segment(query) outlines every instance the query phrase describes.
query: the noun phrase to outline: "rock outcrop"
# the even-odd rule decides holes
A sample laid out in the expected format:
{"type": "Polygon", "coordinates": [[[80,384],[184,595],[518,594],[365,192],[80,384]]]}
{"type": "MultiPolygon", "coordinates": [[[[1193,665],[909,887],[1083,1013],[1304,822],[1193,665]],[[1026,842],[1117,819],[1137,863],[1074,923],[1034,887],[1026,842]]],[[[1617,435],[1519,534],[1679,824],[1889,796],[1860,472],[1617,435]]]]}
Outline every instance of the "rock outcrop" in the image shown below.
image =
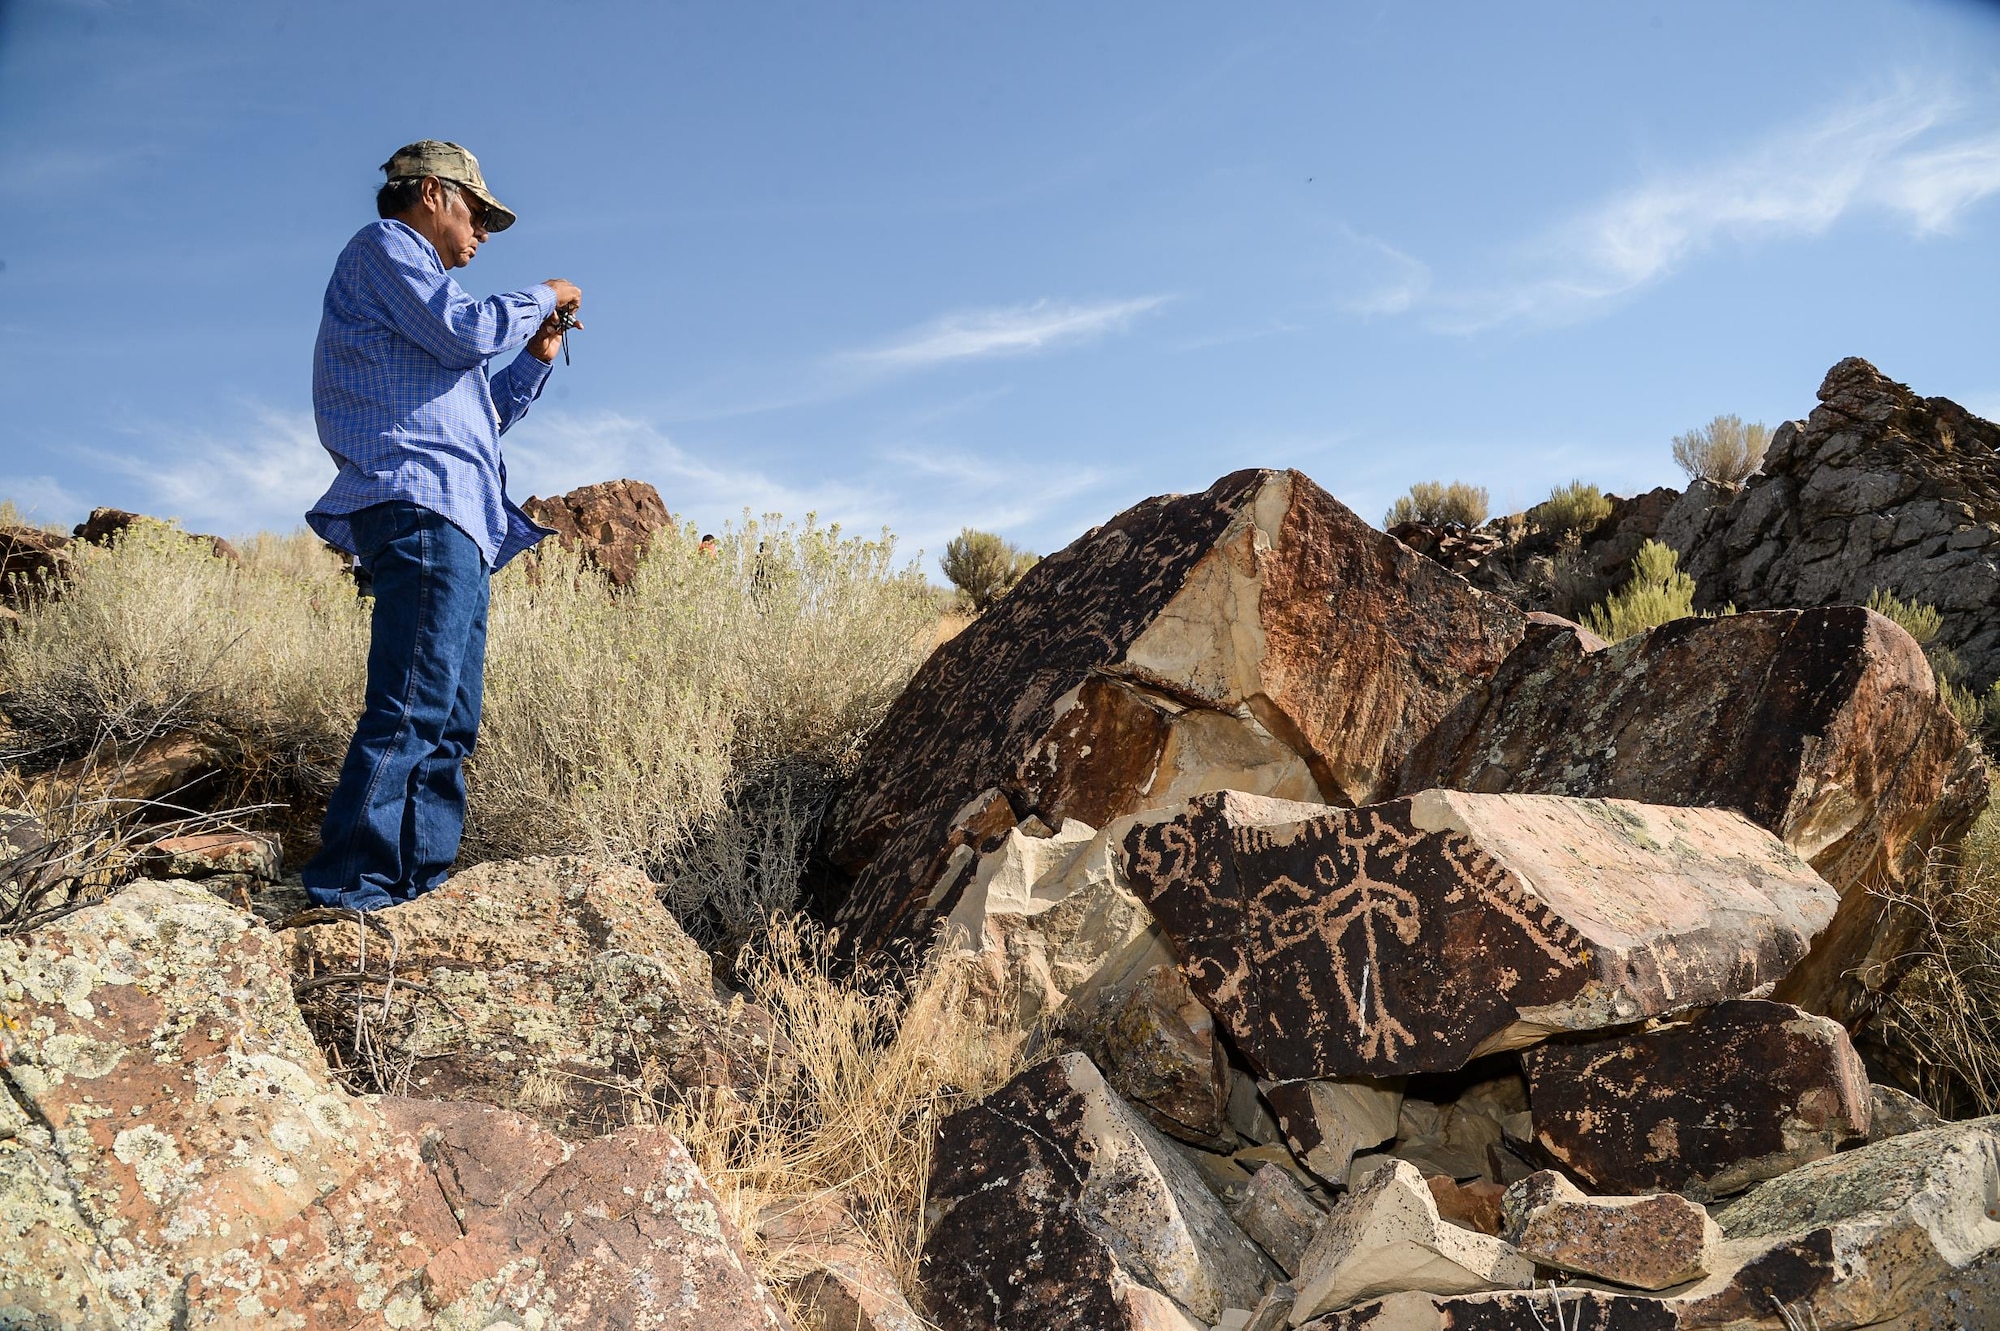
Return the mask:
{"type": "Polygon", "coordinates": [[[1536,624],[1499,670],[1411,755],[1398,784],[1405,793],[1434,787],[1628,799],[1650,804],[1732,808],[1779,836],[1841,893],[1841,909],[1805,961],[1785,977],[1782,997],[1854,1025],[1872,1012],[1910,942],[1909,926],[1871,890],[1910,883],[1935,845],[1959,837],[1984,803],[1986,771],[1938,695],[1930,667],[1912,638],[1883,617],[1849,606],[1677,621],[1598,651],[1564,628],[1536,624]]]}
{"type": "Polygon", "coordinates": [[[690,1088],[749,1085],[762,1078],[773,1055],[763,1014],[740,1001],[719,1002],[708,957],[679,928],[642,873],[581,859],[549,858],[479,865],[415,901],[374,913],[370,929],[345,920],[295,930],[295,964],[302,982],[323,984],[342,974],[366,974],[365,992],[380,998],[382,976],[421,986],[438,1001],[422,1006],[400,1053],[415,1062],[409,1090],[430,1098],[468,1098],[516,1107],[566,1135],[591,1135],[629,1121],[633,1100],[664,1091],[670,1098],[690,1088]]]}
{"type": "Polygon", "coordinates": [[[58,533],[27,525],[0,525],[0,607],[20,608],[39,598],[59,591],[67,575],[71,557],[67,548],[69,540],[58,533]]]}
{"type": "Polygon", "coordinates": [[[629,586],[658,532],[672,529],[672,519],[657,490],[649,483],[623,479],[585,486],[551,498],[530,497],[520,507],[534,521],[553,530],[562,546],[602,571],[613,586],[629,586]]]}
{"type": "Polygon", "coordinates": [[[938,1144],[930,1190],[935,1216],[923,1253],[932,1313],[945,1331],[1031,1327],[1137,1331],[1213,1324],[1226,1307],[1254,1308],[1269,1273],[1264,1259],[1174,1147],[1117,1097],[1084,1055],[1070,1054],[1032,1068],[986,1099],[946,1121],[938,1144]]]}
{"type": "Polygon", "coordinates": [[[1724,1196],[1823,1157],[1867,1135],[1872,1095],[1865,1070],[1840,1024],[1784,1004],[1745,999],[1718,1005],[1685,1023],[1597,1040],[1545,1044],[1525,1054],[1536,1144],[1566,1171],[1605,1194],[1678,1191],[1701,1200],[1724,1196]]]}
{"type": "Polygon", "coordinates": [[[1149,499],[1037,564],[1004,599],[932,655],[873,735],[848,794],[831,817],[822,850],[851,879],[831,900],[834,916],[864,951],[898,939],[919,939],[956,905],[983,845],[1031,815],[1052,829],[1071,819],[1100,829],[1117,817],[1221,787],[1351,805],[1381,797],[1411,747],[1519,640],[1523,616],[1366,524],[1301,474],[1247,470],[1223,478],[1203,494],[1149,499]]]}
{"type": "Polygon", "coordinates": [[[1599,1029],[1746,993],[1785,974],[1834,910],[1834,894],[1796,855],[1740,815],[1723,810],[1650,807],[1626,802],[1432,791],[1378,805],[1340,811],[1228,793],[1198,797],[1176,819],[1138,826],[1127,836],[1128,873],[1178,950],[1188,981],[1259,1075],[1276,1079],[1373,1076],[1456,1069],[1484,1053],[1526,1047],[1555,1032],[1599,1029]]]}
{"type": "Polygon", "coordinates": [[[1818,392],[1819,404],[1804,421],[1784,422],[1774,433],[1760,471],[1737,490],[1693,486],[1664,522],[1660,536],[1682,553],[1681,567],[1695,577],[1703,609],[1732,602],[1741,610],[1862,603],[1878,588],[1946,612],[1940,642],[1956,652],[1976,685],[1983,688],[2000,674],[2000,428],[1942,397],[1921,397],[1857,357],[1832,366],[1818,392]]]}
{"type": "Polygon", "coordinates": [[[328,1326],[443,1330],[501,1322],[588,1328],[786,1327],[713,1195],[678,1141],[660,1127],[636,1127],[572,1147],[526,1119],[482,1106],[355,1098],[336,1084],[293,1002],[285,941],[194,885],[144,881],[0,946],[0,1324],[28,1328],[147,1331],[172,1327],[328,1326]]]}

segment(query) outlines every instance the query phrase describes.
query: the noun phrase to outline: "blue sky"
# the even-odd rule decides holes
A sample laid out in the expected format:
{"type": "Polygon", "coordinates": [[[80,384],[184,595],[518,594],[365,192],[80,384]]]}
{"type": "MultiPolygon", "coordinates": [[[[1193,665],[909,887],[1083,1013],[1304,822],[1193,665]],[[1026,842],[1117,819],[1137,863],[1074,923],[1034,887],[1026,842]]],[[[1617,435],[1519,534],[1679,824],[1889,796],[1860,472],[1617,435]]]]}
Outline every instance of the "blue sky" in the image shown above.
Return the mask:
{"type": "Polygon", "coordinates": [[[522,220],[458,276],[475,295],[564,275],[584,288],[587,325],[540,405],[505,441],[517,496],[628,474],[655,482],[672,509],[709,528],[749,508],[895,529],[911,554],[973,524],[1046,552],[1147,494],[1197,488],[1241,465],[1299,466],[1372,520],[1413,480],[1464,479],[1490,487],[1496,512],[1524,506],[1578,475],[1623,492],[1675,481],[1669,438],[1723,410],[1773,422],[1805,414],[1827,366],[1855,353],[1915,387],[1999,416],[2000,8],[1961,2],[1261,4],[617,3],[580,0],[470,6],[215,0],[0,0],[0,492],[49,520],[72,521],[100,502],[178,516],[202,531],[290,527],[332,474],[310,428],[309,357],[325,275],[346,237],[371,217],[377,163],[417,136],[463,141],[522,220]]]}

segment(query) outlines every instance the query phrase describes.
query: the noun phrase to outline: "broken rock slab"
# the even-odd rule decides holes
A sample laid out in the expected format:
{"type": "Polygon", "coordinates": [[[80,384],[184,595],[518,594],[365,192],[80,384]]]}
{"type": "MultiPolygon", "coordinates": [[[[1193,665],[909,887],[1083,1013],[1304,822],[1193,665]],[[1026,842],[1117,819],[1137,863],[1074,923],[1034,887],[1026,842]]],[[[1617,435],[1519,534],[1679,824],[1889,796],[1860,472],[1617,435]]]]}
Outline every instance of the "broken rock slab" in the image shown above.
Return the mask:
{"type": "Polygon", "coordinates": [[[1037,1327],[1107,1330],[1213,1324],[1226,1307],[1255,1307],[1271,1269],[1182,1155],[1109,1087],[1087,1057],[1072,1053],[1031,1068],[981,1102],[949,1118],[942,1128],[930,1184],[933,1218],[922,1256],[931,1313],[945,1331],[1037,1327]]]}
{"type": "Polygon", "coordinates": [[[1852,605],[1676,621],[1598,650],[1562,628],[1536,624],[1497,672],[1410,755],[1398,784],[1405,795],[1429,788],[1615,798],[1654,804],[1734,809],[1781,838],[1837,890],[1842,905],[1806,957],[1783,974],[1776,996],[1854,1026],[1872,1012],[1912,942],[1911,923],[1871,891],[1909,883],[1921,872],[1932,847],[1959,837],[1985,804],[1985,768],[1938,694],[1933,671],[1916,643],[1890,620],[1852,605]]]}
{"type": "Polygon", "coordinates": [[[1300,1261],[1325,1213],[1286,1170],[1275,1164],[1265,1164],[1251,1178],[1243,1199],[1231,1207],[1231,1213],[1245,1234],[1259,1244],[1288,1278],[1297,1274],[1300,1261]]]}
{"type": "Polygon", "coordinates": [[[1673,1191],[1704,1201],[1738,1192],[1752,1183],[1778,1176],[1867,1136],[1872,1095],[1865,1070],[1844,1029],[1836,1022],[1775,1001],[1741,1000],[1718,1005],[1684,1023],[1597,1040],[1546,1044],[1526,1053],[1536,1145],[1565,1171],[1605,1195],[1673,1191]]]}
{"type": "Polygon", "coordinates": [[[1018,820],[1034,815],[1051,828],[1071,819],[1099,828],[1122,816],[1219,788],[1347,804],[1380,799],[1410,750],[1520,638],[1521,613],[1371,527],[1300,473],[1252,470],[1227,475],[1201,494],[1157,497],[1134,507],[1037,564],[1007,596],[931,656],[873,734],[848,793],[830,816],[822,851],[851,880],[826,904],[862,950],[926,937],[965,886],[946,866],[983,792],[1001,791],[1018,820]]]}
{"type": "Polygon", "coordinates": [[[1209,1150],[1227,1149],[1235,1144],[1228,1121],[1229,1087],[1227,1056],[1216,1036],[1212,1016],[1192,995],[1177,965],[1168,956],[1122,982],[1086,987],[1059,1010],[1051,1037],[1062,1047],[1085,1053],[1119,1093],[1163,1132],[1209,1150]]]}
{"type": "Polygon", "coordinates": [[[1359,1179],[1326,1216],[1302,1259],[1296,1279],[1297,1298],[1292,1315],[1295,1324],[1361,1302],[1406,1290],[1448,1294],[1530,1286],[1534,1277],[1534,1266],[1503,1241],[1443,1221],[1422,1175],[1408,1162],[1391,1160],[1359,1179]]]}
{"type": "Polygon", "coordinates": [[[1226,792],[1192,799],[1173,819],[1133,827],[1126,840],[1129,878],[1173,942],[1191,986],[1259,1075],[1274,1080],[1392,1075],[1457,1069],[1482,1054],[1531,1046],[1554,1032],[1596,1030],[1747,993],[1787,972],[1835,910],[1833,890],[1779,840],[1730,810],[1657,807],[1613,801],[1436,790],[1359,809],[1335,810],[1226,792]]]}
{"type": "Polygon", "coordinates": [[[1293,1155],[1322,1179],[1344,1182],[1354,1156],[1395,1137],[1404,1095],[1400,1078],[1335,1080],[1329,1079],[1263,1083],[1262,1088],[1293,1155]]]}
{"type": "Polygon", "coordinates": [[[1675,1193],[1631,1197],[1590,1197],[1554,1171],[1541,1171],[1508,1187],[1502,1200],[1503,1236],[1527,1258],[1541,1265],[1629,1287],[1653,1291],[1687,1283],[1708,1274],[1722,1233],[1703,1207],[1675,1193]]]}
{"type": "MultiPolygon", "coordinates": [[[[295,966],[303,984],[358,971],[385,975],[392,962],[397,978],[423,984],[442,1006],[421,1003],[405,1052],[416,1060],[410,1089],[423,1097],[476,1099],[522,1110],[563,1134],[587,1137],[629,1121],[632,1100],[642,1093],[671,1095],[702,1087],[748,1086],[760,1079],[774,1055],[762,1013],[740,1001],[719,1002],[708,956],[681,930],[641,872],[582,859],[557,857],[481,864],[414,901],[376,912],[369,919],[391,939],[346,919],[292,930],[295,966]]],[[[379,981],[364,991],[380,995],[379,981]]]]}

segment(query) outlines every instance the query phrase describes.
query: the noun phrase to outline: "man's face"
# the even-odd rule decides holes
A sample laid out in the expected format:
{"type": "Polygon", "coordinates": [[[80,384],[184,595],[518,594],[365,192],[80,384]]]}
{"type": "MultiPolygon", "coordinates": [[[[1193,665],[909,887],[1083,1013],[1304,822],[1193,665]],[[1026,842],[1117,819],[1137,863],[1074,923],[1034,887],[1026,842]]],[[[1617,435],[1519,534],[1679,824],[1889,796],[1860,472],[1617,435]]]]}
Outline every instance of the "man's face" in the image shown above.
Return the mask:
{"type": "Polygon", "coordinates": [[[464,267],[475,257],[479,247],[489,236],[486,226],[486,206],[467,191],[459,187],[440,182],[439,196],[433,218],[435,234],[429,235],[446,269],[464,267]]]}

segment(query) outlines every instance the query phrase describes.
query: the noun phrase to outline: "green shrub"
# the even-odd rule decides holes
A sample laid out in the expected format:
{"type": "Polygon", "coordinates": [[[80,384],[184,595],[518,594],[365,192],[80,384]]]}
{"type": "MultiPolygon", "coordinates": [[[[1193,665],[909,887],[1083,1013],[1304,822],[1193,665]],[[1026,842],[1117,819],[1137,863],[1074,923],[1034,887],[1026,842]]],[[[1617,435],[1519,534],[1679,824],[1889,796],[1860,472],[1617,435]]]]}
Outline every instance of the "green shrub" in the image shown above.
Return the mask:
{"type": "Polygon", "coordinates": [[[1943,615],[1933,605],[1902,600],[1886,589],[1875,588],[1866,601],[1867,608],[1892,620],[1905,630],[1921,646],[1928,650],[1936,640],[1943,626],[1943,615]]]}
{"type": "Polygon", "coordinates": [[[1565,486],[1556,487],[1545,501],[1529,510],[1527,516],[1530,522],[1544,531],[1560,537],[1583,534],[1589,532],[1610,516],[1613,505],[1597,486],[1578,479],[1565,486]]]}
{"type": "Polygon", "coordinates": [[[1019,549],[993,533],[966,528],[948,542],[940,563],[945,576],[958,588],[975,612],[981,612],[1012,588],[1039,559],[1033,554],[1019,549]]]}
{"type": "Polygon", "coordinates": [[[1675,436],[1672,442],[1673,459],[1692,480],[1705,480],[1726,485],[1739,485],[1760,466],[1768,446],[1770,433],[1763,423],[1745,424],[1738,415],[1717,415],[1709,424],[1675,436]]]}
{"type": "Polygon", "coordinates": [[[1409,521],[1437,526],[1452,525],[1475,527],[1486,521],[1490,496],[1486,489],[1461,482],[1446,483],[1427,481],[1413,484],[1405,495],[1397,499],[1385,515],[1384,526],[1389,529],[1409,521]]]}
{"type": "Polygon", "coordinates": [[[1647,540],[1631,562],[1632,575],[1625,586],[1588,612],[1585,625],[1608,641],[1616,641],[1645,632],[1664,623],[1692,616],[1696,585],[1692,577],[1679,570],[1677,552],[1659,541],[1647,540]]]}

